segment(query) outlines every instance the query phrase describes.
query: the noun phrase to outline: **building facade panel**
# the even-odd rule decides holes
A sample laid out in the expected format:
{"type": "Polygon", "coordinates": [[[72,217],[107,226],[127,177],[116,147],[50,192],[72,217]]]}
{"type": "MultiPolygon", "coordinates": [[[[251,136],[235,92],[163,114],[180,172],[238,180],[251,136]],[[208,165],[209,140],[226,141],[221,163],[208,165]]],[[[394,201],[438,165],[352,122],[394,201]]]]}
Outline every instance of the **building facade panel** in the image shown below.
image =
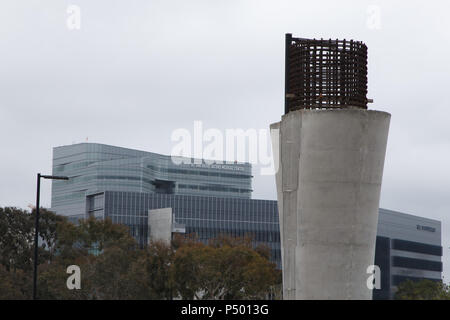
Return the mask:
{"type": "Polygon", "coordinates": [[[69,176],[69,181],[52,180],[52,210],[63,215],[77,215],[85,205],[85,197],[105,190],[188,195],[199,195],[251,199],[251,165],[247,163],[213,163],[209,161],[187,158],[175,158],[159,154],[101,144],[89,143],[82,143],[73,145],[57,147],[53,149],[53,175],[69,176]]]}
{"type": "MultiPolygon", "coordinates": [[[[147,245],[148,236],[148,210],[167,208],[173,208],[174,222],[184,225],[186,235],[195,233],[199,240],[205,243],[210,239],[225,234],[235,237],[250,237],[254,246],[263,245],[269,247],[272,253],[272,259],[280,267],[281,260],[279,232],[276,201],[198,196],[157,194],[130,192],[104,191],[106,192],[87,197],[87,203],[103,204],[103,209],[94,206],[97,212],[101,212],[104,218],[109,218],[115,223],[120,223],[128,225],[132,234],[141,246],[147,245]]],[[[95,211],[87,211],[88,216],[95,211]]]]}
{"type": "Polygon", "coordinates": [[[403,213],[384,209],[380,209],[379,214],[377,245],[376,250],[375,264],[380,266],[382,282],[381,289],[373,291],[373,299],[390,299],[394,298],[397,287],[402,281],[410,280],[417,281],[423,279],[427,279],[435,281],[441,281],[442,277],[442,257],[441,234],[441,222],[434,220],[403,213]],[[383,243],[378,243],[381,236],[383,239],[383,243]]]}

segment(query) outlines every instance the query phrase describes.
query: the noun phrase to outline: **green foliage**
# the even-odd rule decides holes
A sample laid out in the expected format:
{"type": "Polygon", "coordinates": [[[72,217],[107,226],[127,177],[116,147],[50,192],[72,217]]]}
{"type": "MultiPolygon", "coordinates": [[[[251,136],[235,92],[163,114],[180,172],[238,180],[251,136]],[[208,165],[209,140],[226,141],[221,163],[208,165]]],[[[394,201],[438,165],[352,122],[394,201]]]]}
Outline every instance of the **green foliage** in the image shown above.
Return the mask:
{"type": "MultiPolygon", "coordinates": [[[[98,220],[94,218],[79,221],[78,226],[71,223],[65,218],[44,209],[40,209],[40,236],[42,240],[39,250],[38,283],[38,299],[45,299],[195,299],[264,299],[281,281],[280,273],[268,259],[271,250],[262,246],[253,251],[250,238],[236,239],[221,235],[207,245],[199,242],[195,235],[184,237],[177,237],[170,245],[162,242],[152,242],[145,248],[139,249],[134,239],[130,235],[126,226],[114,224],[109,220],[98,220]],[[81,271],[81,290],[69,290],[65,284],[69,276],[66,272],[68,265],[78,265],[81,271]]],[[[35,212],[30,213],[16,208],[0,208],[0,299],[31,299],[31,293],[35,212]]]]}
{"type": "Polygon", "coordinates": [[[173,266],[174,248],[162,242],[153,242],[146,248],[142,252],[134,261],[129,269],[127,281],[130,293],[138,299],[172,299],[174,287],[172,271],[173,266]]]}
{"type": "Polygon", "coordinates": [[[425,280],[415,281],[408,280],[403,282],[398,286],[397,291],[395,295],[395,299],[400,300],[450,300],[450,290],[448,285],[442,282],[438,281],[425,280]]]}
{"type": "Polygon", "coordinates": [[[12,271],[8,271],[3,265],[0,265],[0,300],[5,300],[10,299],[19,300],[31,298],[30,297],[29,293],[31,289],[31,278],[25,273],[21,270],[12,271]]]}
{"type": "Polygon", "coordinates": [[[261,248],[262,255],[252,248],[249,239],[236,239],[222,235],[211,241],[209,245],[191,242],[181,247],[175,252],[174,263],[174,282],[178,295],[183,299],[265,299],[270,292],[272,288],[280,280],[279,273],[276,269],[274,264],[269,261],[266,256],[267,252],[261,248]]]}
{"type": "Polygon", "coordinates": [[[112,223],[111,219],[98,220],[93,217],[90,218],[85,220],[80,220],[80,224],[78,228],[78,239],[77,239],[84,249],[88,250],[94,246],[101,252],[106,248],[113,247],[118,247],[125,250],[134,249],[136,245],[135,241],[129,234],[127,226],[112,223]]]}
{"type": "Polygon", "coordinates": [[[31,244],[34,236],[33,225],[30,215],[25,211],[15,208],[0,208],[0,263],[9,271],[23,270],[28,272],[32,267],[32,248],[31,244]]]}

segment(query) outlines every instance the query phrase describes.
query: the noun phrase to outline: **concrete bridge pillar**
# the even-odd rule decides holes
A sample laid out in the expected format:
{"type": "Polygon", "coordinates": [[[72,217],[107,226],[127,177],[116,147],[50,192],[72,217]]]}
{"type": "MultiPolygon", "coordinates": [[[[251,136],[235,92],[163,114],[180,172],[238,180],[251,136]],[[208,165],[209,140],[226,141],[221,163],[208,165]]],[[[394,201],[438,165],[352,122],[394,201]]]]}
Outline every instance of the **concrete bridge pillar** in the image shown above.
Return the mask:
{"type": "Polygon", "coordinates": [[[372,299],[372,291],[367,286],[368,273],[367,268],[374,263],[375,248],[379,203],[384,163],[390,120],[390,114],[385,112],[361,109],[323,109],[315,110],[304,109],[290,112],[282,117],[282,121],[271,125],[272,141],[275,159],[279,163],[276,178],[281,237],[283,284],[283,299],[372,299]]]}

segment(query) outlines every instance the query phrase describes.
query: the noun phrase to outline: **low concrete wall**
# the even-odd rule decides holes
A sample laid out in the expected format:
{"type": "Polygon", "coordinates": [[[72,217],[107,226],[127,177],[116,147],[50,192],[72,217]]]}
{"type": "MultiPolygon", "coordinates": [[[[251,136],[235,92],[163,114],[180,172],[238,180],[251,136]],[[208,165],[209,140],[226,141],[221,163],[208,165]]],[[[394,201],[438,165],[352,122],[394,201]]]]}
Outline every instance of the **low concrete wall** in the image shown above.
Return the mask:
{"type": "Polygon", "coordinates": [[[280,223],[282,253],[283,291],[284,299],[371,299],[372,293],[366,284],[369,274],[366,273],[368,266],[373,264],[374,258],[380,192],[390,119],[390,114],[378,111],[341,109],[339,110],[304,110],[294,111],[284,115],[281,122],[271,125],[274,155],[280,163],[276,178],[280,223]],[[274,134],[279,129],[279,135],[274,134]]]}

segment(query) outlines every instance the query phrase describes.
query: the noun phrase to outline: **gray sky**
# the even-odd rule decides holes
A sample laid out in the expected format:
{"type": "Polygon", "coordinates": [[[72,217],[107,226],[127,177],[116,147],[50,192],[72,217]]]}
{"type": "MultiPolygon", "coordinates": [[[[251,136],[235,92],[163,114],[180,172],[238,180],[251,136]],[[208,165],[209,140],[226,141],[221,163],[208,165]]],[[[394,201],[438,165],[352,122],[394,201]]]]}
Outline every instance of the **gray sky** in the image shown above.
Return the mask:
{"type": "MultiPolygon", "coordinates": [[[[283,109],[284,69],[284,34],[288,32],[299,37],[363,40],[369,47],[369,97],[376,101],[369,107],[392,113],[381,200],[381,207],[441,220],[443,225],[444,266],[446,279],[450,278],[450,142],[449,109],[450,2],[444,1],[341,1],[188,0],[178,1],[121,0],[74,0],[68,1],[2,0],[0,8],[0,206],[24,207],[34,202],[36,172],[51,173],[52,147],[85,141],[103,143],[169,154],[172,148],[171,133],[178,128],[193,129],[194,120],[201,120],[205,128],[267,129],[269,124],[280,120],[283,109]],[[71,3],[81,8],[81,30],[69,30],[67,8],[71,3]]],[[[276,199],[274,177],[254,175],[254,198],[276,199]]],[[[44,181],[40,203],[50,206],[50,182],[44,181]]]]}

